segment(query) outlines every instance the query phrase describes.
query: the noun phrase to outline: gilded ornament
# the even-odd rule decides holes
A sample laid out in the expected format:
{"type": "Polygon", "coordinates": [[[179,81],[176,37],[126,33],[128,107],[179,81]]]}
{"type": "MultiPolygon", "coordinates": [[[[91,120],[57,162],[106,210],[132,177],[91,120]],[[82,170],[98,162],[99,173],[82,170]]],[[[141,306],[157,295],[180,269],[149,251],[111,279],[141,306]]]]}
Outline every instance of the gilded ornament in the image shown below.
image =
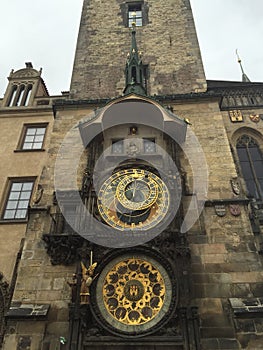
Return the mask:
{"type": "Polygon", "coordinates": [[[118,230],[142,230],[149,229],[157,225],[167,214],[169,207],[169,192],[167,187],[160,177],[149,171],[134,168],[118,171],[105,181],[101,187],[98,194],[98,208],[101,218],[108,224],[118,230]]]}
{"type": "Polygon", "coordinates": [[[106,310],[110,314],[112,318],[126,325],[141,325],[146,323],[155,318],[162,308],[164,304],[166,291],[165,283],[163,277],[158,269],[150,262],[140,258],[129,258],[116,264],[105,277],[103,284],[103,299],[106,310]]]}
{"type": "Polygon", "coordinates": [[[229,116],[231,121],[234,122],[239,122],[243,121],[243,116],[241,111],[239,110],[233,110],[229,111],[229,116]]]}
{"type": "Polygon", "coordinates": [[[254,123],[258,123],[260,120],[260,115],[258,114],[251,114],[249,117],[251,121],[256,122],[254,123]]]}

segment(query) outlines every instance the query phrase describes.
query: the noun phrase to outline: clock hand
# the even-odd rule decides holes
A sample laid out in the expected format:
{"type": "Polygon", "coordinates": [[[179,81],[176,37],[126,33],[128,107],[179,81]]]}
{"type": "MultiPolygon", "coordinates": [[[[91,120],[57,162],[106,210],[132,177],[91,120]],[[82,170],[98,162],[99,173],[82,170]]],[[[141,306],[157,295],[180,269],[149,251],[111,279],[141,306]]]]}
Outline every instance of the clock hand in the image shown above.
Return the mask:
{"type": "Polygon", "coordinates": [[[135,196],[136,186],[136,180],[134,180],[133,187],[133,193],[132,198],[133,200],[135,196]]]}

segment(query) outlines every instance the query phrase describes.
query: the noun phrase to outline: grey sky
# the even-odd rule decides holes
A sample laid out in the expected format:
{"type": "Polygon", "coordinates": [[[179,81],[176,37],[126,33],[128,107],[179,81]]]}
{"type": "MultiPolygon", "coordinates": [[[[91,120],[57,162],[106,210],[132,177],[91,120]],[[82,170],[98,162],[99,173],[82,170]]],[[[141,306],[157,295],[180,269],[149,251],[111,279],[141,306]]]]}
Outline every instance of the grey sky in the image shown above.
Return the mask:
{"type": "MultiPolygon", "coordinates": [[[[3,96],[7,83],[7,77],[12,69],[16,70],[24,67],[25,62],[31,61],[36,69],[43,68],[42,76],[51,95],[60,94],[61,91],[69,89],[71,75],[82,5],[82,0],[2,0],[0,16],[0,30],[1,34],[0,47],[0,96],[3,96]]],[[[262,14],[263,10],[263,0],[191,0],[204,65],[207,79],[230,80],[240,80],[241,76],[235,53],[237,47],[246,73],[252,81],[263,81],[263,50],[262,46],[263,28],[262,14]]]]}

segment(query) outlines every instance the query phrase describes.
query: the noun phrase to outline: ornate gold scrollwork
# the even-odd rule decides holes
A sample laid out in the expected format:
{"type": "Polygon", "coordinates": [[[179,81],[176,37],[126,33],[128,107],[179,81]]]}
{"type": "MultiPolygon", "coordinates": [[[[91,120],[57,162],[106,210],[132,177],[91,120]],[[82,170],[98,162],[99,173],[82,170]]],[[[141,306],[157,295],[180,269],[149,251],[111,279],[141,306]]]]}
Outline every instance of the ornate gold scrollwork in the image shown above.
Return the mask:
{"type": "Polygon", "coordinates": [[[146,323],[155,318],[162,308],[164,304],[166,290],[164,280],[160,272],[151,262],[138,258],[129,258],[117,263],[105,277],[103,284],[103,294],[104,304],[109,314],[116,320],[127,325],[141,325],[146,323]]]}

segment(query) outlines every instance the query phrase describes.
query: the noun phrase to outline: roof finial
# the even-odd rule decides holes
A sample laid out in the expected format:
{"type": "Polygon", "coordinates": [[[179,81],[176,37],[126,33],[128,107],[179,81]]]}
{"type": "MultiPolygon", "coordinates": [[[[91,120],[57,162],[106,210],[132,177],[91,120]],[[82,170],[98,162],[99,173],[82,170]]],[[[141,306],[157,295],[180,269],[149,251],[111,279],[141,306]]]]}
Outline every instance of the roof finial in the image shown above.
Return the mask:
{"type": "Polygon", "coordinates": [[[242,82],[250,82],[250,80],[245,73],[242,65],[241,60],[238,54],[238,50],[236,48],[236,53],[238,60],[238,62],[240,65],[241,70],[242,74],[242,82]]]}
{"type": "Polygon", "coordinates": [[[131,35],[132,33],[131,47],[130,51],[127,56],[126,69],[125,68],[126,78],[126,86],[123,93],[127,94],[133,92],[140,94],[145,95],[146,92],[145,87],[145,73],[142,61],[141,59],[142,53],[138,51],[136,39],[136,13],[134,13],[133,18],[132,26],[132,30],[131,35]]]}

